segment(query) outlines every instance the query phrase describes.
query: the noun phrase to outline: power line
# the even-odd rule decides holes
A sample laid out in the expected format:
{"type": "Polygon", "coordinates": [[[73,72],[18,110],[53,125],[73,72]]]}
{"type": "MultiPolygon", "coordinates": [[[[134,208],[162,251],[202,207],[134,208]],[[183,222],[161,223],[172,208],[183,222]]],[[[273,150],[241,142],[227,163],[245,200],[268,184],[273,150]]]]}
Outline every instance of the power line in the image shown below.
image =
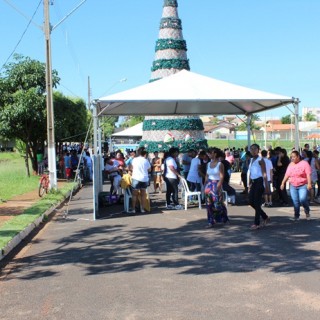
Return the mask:
{"type": "MultiPolygon", "coordinates": [[[[15,52],[20,43],[21,42],[29,27],[40,6],[40,5],[42,2],[42,0],[40,0],[38,5],[28,23],[25,29],[16,45],[11,53],[5,62],[2,66],[0,70],[0,72],[7,63],[15,52]]],[[[9,4],[10,3],[6,0],[3,1],[5,1],[9,4]]]]}
{"type": "MultiPolygon", "coordinates": [[[[29,17],[20,10],[15,6],[8,0],[2,0],[4,1],[16,11],[21,15],[28,20],[29,20],[29,17]]],[[[31,21],[34,25],[40,29],[42,29],[42,26],[40,26],[34,22],[32,21],[31,21]]]]}
{"type": "MultiPolygon", "coordinates": [[[[84,77],[80,63],[78,57],[76,53],[76,50],[74,50],[72,39],[70,36],[66,27],[66,23],[62,25],[62,35],[64,36],[65,40],[65,45],[69,51],[69,53],[73,61],[75,69],[77,70],[77,74],[82,82],[84,82],[85,77],[84,77]]],[[[62,16],[60,8],[58,4],[58,2],[54,8],[56,12],[57,17],[61,20],[59,21],[66,20],[63,18],[62,20],[61,16],[62,16]]]]}
{"type": "Polygon", "coordinates": [[[59,83],[59,86],[61,86],[71,93],[74,97],[82,99],[84,99],[78,95],[70,90],[70,89],[63,85],[64,84],[59,83]]]}

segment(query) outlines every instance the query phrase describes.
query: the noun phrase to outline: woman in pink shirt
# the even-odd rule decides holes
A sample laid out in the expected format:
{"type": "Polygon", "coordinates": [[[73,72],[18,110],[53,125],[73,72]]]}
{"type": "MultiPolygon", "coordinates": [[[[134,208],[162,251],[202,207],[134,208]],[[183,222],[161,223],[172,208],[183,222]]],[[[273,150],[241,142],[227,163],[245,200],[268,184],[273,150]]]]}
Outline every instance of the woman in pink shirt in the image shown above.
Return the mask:
{"type": "Polygon", "coordinates": [[[228,151],[225,151],[225,159],[230,163],[231,167],[232,167],[235,161],[235,159],[233,155],[232,155],[230,151],[226,150],[228,151]]]}
{"type": "Polygon", "coordinates": [[[304,209],[306,217],[309,221],[310,217],[310,210],[308,200],[308,190],[312,189],[311,176],[311,167],[307,161],[303,161],[298,151],[292,151],[291,156],[292,161],[287,168],[285,176],[280,187],[282,191],[285,187],[286,182],[289,178],[290,186],[290,194],[293,202],[294,210],[294,217],[295,221],[298,221],[300,216],[300,205],[302,205],[304,209]]]}

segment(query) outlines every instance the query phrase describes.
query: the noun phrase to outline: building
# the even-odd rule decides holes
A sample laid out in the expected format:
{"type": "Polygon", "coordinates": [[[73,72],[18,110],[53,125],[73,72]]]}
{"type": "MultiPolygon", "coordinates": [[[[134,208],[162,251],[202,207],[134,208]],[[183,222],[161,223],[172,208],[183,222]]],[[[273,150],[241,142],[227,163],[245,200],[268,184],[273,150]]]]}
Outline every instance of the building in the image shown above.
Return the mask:
{"type": "Polygon", "coordinates": [[[235,137],[234,133],[235,131],[235,125],[227,121],[219,121],[217,124],[209,123],[204,124],[204,128],[205,136],[207,140],[220,139],[234,139],[235,137]]]}
{"type": "Polygon", "coordinates": [[[111,151],[120,150],[125,153],[128,150],[135,150],[138,148],[140,140],[141,140],[143,132],[142,129],[143,124],[142,122],[133,126],[114,133],[111,136],[110,146],[109,146],[111,151]]]}
{"type": "Polygon", "coordinates": [[[283,124],[282,125],[281,120],[268,120],[266,124],[261,126],[261,131],[262,131],[267,134],[266,139],[269,140],[278,140],[276,139],[292,141],[294,140],[295,129],[295,125],[293,124],[283,124]]]}

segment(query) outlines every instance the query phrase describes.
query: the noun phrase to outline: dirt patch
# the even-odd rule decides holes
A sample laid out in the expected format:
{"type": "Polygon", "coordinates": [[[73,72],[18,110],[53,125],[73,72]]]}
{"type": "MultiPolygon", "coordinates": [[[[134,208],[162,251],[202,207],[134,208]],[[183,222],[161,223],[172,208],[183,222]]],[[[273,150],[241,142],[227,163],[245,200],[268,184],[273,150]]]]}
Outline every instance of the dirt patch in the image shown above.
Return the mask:
{"type": "MultiPolygon", "coordinates": [[[[27,209],[28,208],[41,199],[38,194],[38,189],[21,195],[16,196],[9,200],[0,204],[0,227],[7,221],[11,220],[14,217],[23,213],[25,209],[27,209]]],[[[64,181],[60,181],[62,182],[58,182],[58,188],[61,188],[66,182],[64,181]]]]}

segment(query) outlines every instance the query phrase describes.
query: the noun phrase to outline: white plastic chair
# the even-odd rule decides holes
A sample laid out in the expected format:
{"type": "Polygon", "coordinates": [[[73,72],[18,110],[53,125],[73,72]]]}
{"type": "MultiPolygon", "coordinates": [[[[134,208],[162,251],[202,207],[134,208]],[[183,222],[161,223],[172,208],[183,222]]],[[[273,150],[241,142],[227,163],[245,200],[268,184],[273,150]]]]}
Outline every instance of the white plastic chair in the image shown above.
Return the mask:
{"type": "MultiPolygon", "coordinates": [[[[122,193],[124,194],[124,212],[125,212],[129,213],[130,209],[130,201],[132,198],[132,192],[129,186],[128,188],[124,189],[122,189],[122,193]]],[[[140,210],[142,210],[143,209],[140,202],[140,210]]],[[[148,192],[146,189],[146,193],[148,197],[148,192]]]]}
{"type": "Polygon", "coordinates": [[[130,200],[132,197],[132,193],[130,188],[127,188],[123,190],[124,198],[124,210],[125,212],[129,212],[130,206],[130,200]]]}
{"type": "Polygon", "coordinates": [[[199,209],[201,209],[201,191],[190,191],[186,180],[183,178],[180,179],[180,180],[182,184],[184,197],[185,209],[186,211],[187,209],[188,197],[191,196],[196,196],[198,197],[199,209]]]}

